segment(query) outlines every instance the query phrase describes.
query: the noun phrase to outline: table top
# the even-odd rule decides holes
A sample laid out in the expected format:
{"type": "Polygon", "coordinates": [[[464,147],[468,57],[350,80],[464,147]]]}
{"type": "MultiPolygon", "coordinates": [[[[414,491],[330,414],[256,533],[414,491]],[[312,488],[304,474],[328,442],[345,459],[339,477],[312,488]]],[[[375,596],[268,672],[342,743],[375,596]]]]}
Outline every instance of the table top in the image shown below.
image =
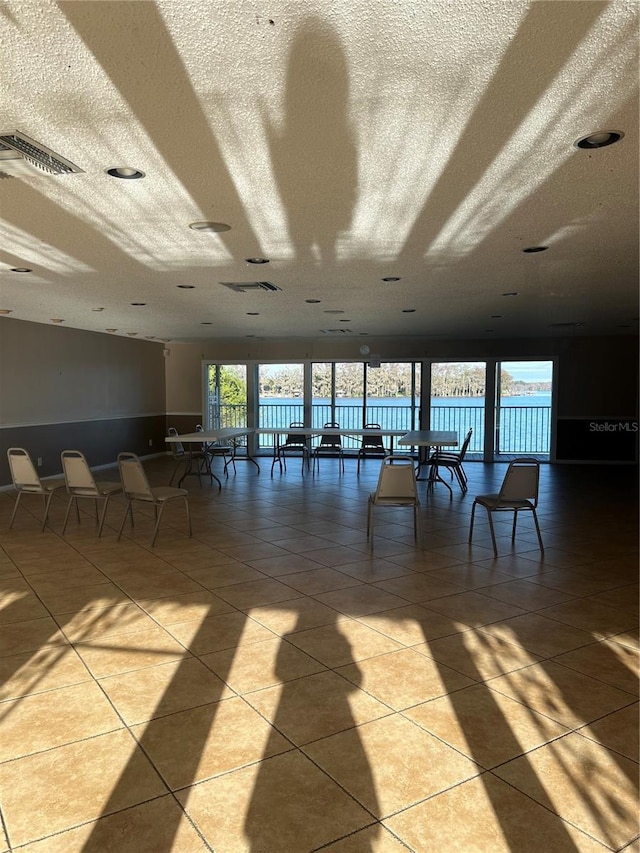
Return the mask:
{"type": "Polygon", "coordinates": [[[256,431],[252,428],[219,428],[166,437],[165,443],[202,443],[228,440],[254,433],[256,431]]]}
{"type": "Polygon", "coordinates": [[[402,436],[406,434],[406,430],[352,428],[292,427],[280,427],[278,428],[256,428],[252,431],[258,434],[262,434],[279,435],[284,434],[314,436],[325,435],[364,436],[368,435],[385,436],[402,436]]]}
{"type": "Polygon", "coordinates": [[[426,430],[418,430],[405,433],[398,441],[398,445],[429,446],[458,446],[458,434],[454,431],[426,430]]]}

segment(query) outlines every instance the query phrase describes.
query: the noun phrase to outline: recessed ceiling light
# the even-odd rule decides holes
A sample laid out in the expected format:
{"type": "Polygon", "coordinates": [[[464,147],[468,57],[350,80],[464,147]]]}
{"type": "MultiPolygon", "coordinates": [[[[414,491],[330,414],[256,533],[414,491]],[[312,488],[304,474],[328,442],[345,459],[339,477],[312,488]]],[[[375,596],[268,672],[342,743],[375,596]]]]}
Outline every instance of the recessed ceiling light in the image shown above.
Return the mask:
{"type": "Polygon", "coordinates": [[[415,313],[416,309],[402,309],[402,312],[405,313],[415,313]]]}
{"type": "Polygon", "coordinates": [[[575,147],[586,150],[601,148],[612,144],[624,137],[624,133],[620,131],[599,131],[582,137],[573,143],[575,147]]]}
{"type": "Polygon", "coordinates": [[[503,317],[503,315],[491,315],[491,319],[499,319],[503,317]]]}
{"type": "Polygon", "coordinates": [[[249,316],[259,316],[259,312],[247,312],[245,313],[249,316]]]}
{"type": "Polygon", "coordinates": [[[309,304],[318,304],[322,301],[318,299],[306,299],[305,302],[309,304]]]}
{"type": "Polygon", "coordinates": [[[64,319],[56,318],[51,318],[51,322],[58,324],[60,324],[64,322],[64,319]]]}
{"type": "Polygon", "coordinates": [[[502,293],[503,298],[504,297],[514,297],[520,294],[516,291],[512,291],[510,292],[506,292],[502,293]]]}
{"type": "Polygon", "coordinates": [[[344,310],[338,309],[327,309],[323,312],[325,313],[334,315],[341,314],[345,313],[344,310]]]}
{"type": "Polygon", "coordinates": [[[269,259],[263,258],[253,257],[255,258],[248,258],[247,257],[246,262],[252,264],[266,264],[270,262],[269,259]]]}
{"type": "Polygon", "coordinates": [[[172,339],[158,339],[161,341],[165,343],[167,343],[171,342],[172,339]]]}
{"type": "Polygon", "coordinates": [[[155,338],[155,336],[145,336],[145,339],[150,340],[154,340],[155,338]]]}
{"type": "Polygon", "coordinates": [[[212,322],[210,321],[203,321],[199,324],[204,325],[212,325],[212,322]]]}
{"type": "Polygon", "coordinates": [[[102,307],[98,307],[91,310],[94,312],[101,312],[105,309],[102,307]]]}
{"type": "Polygon", "coordinates": [[[395,282],[401,280],[401,277],[390,276],[388,277],[383,277],[381,280],[385,282],[395,282]]]}
{"type": "Polygon", "coordinates": [[[231,229],[231,226],[223,223],[208,221],[197,221],[189,224],[189,228],[196,231],[214,232],[216,233],[225,232],[231,229]]]}
{"type": "Polygon", "coordinates": [[[133,167],[115,167],[104,170],[107,174],[113,177],[121,179],[139,179],[144,177],[145,173],[133,167]]]}
{"type": "Polygon", "coordinates": [[[187,285],[181,284],[183,285],[177,285],[177,288],[182,289],[195,289],[195,286],[191,285],[187,285]]]}
{"type": "Polygon", "coordinates": [[[136,332],[128,332],[127,335],[130,336],[137,336],[138,333],[136,332]]]}
{"type": "Polygon", "coordinates": [[[349,323],[352,321],[349,319],[340,319],[339,323],[349,323]]]}
{"type": "Polygon", "coordinates": [[[550,324],[550,328],[573,328],[577,327],[582,326],[582,322],[571,321],[569,322],[558,322],[550,324]]]}
{"type": "Polygon", "coordinates": [[[0,309],[0,315],[7,315],[11,313],[12,313],[12,309],[0,309]]]}
{"type": "Polygon", "coordinates": [[[249,338],[253,338],[257,337],[253,334],[248,334],[246,335],[245,336],[245,337],[249,338]]]}
{"type": "Polygon", "coordinates": [[[11,271],[19,273],[29,273],[33,270],[29,268],[23,268],[19,267],[21,268],[11,268],[11,271]]]}
{"type": "MultiPolygon", "coordinates": [[[[616,327],[621,328],[631,328],[631,325],[629,324],[620,324],[616,327]]],[[[9,313],[7,312],[0,312],[1,313],[9,313]]]]}
{"type": "Polygon", "coordinates": [[[117,332],[117,329],[113,328],[107,328],[109,329],[106,329],[104,330],[110,333],[114,333],[117,332]]]}
{"type": "Polygon", "coordinates": [[[548,249],[548,246],[534,246],[528,247],[522,249],[522,253],[537,253],[545,251],[548,249]]]}
{"type": "Polygon", "coordinates": [[[145,306],[146,304],[147,303],[138,302],[134,302],[130,304],[133,306],[145,306]]]}

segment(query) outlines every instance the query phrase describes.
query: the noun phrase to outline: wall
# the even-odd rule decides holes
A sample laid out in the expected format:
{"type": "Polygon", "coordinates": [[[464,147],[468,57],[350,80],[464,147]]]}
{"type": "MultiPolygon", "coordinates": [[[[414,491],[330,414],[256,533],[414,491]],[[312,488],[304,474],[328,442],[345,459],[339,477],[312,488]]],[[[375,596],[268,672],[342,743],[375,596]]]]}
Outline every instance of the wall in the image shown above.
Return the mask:
{"type": "Polygon", "coordinates": [[[114,464],[119,451],[130,450],[141,455],[164,451],[166,396],[163,344],[0,317],[0,486],[11,482],[5,451],[10,446],[26,447],[34,460],[42,458],[41,477],[60,473],[60,452],[64,449],[78,449],[85,453],[91,466],[114,464]]]}
{"type": "MultiPolygon", "coordinates": [[[[385,360],[437,358],[444,360],[481,360],[492,358],[515,360],[530,358],[538,360],[557,359],[557,387],[558,393],[557,426],[564,448],[557,460],[595,459],[604,458],[597,449],[593,451],[587,446],[582,456],[574,454],[569,445],[580,432],[588,434],[593,419],[627,418],[632,423],[638,414],[638,338],[634,336],[599,337],[475,340],[443,340],[412,338],[394,339],[358,338],[354,340],[316,339],[306,341],[296,338],[277,341],[246,340],[199,344],[170,344],[167,362],[167,410],[169,419],[179,429],[193,429],[193,424],[202,418],[202,360],[242,362],[250,360],[270,362],[305,360],[360,360],[359,347],[364,339],[372,352],[385,360]]],[[[621,453],[636,457],[637,438],[632,433],[621,453]]],[[[614,435],[591,436],[612,446],[614,435]]]]}

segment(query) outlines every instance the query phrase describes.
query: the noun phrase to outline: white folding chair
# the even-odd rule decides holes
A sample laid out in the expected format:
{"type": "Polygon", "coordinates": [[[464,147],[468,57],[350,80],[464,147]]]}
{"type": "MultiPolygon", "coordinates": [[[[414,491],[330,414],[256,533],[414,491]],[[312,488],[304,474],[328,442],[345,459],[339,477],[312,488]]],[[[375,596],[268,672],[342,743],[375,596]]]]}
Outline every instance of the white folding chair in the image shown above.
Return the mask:
{"type": "Polygon", "coordinates": [[[44,503],[44,513],[41,528],[41,532],[45,530],[51,500],[55,492],[65,488],[65,482],[63,478],[58,478],[42,481],[26,449],[13,447],[7,450],[8,461],[12,477],[13,485],[17,492],[16,500],[8,529],[11,529],[23,494],[42,495],[44,503]]]}
{"type": "Polygon", "coordinates": [[[527,511],[532,513],[539,543],[540,551],[544,551],[536,510],[538,502],[539,482],[539,461],[529,458],[519,458],[510,463],[501,487],[499,493],[476,496],[472,507],[469,539],[471,543],[473,533],[475,509],[477,504],[483,506],[487,511],[494,555],[498,555],[493,519],[493,512],[513,511],[512,544],[515,540],[518,512],[527,511]]]}
{"type": "Polygon", "coordinates": [[[367,535],[373,541],[375,507],[413,507],[414,537],[422,543],[422,538],[420,530],[419,513],[420,501],[418,496],[413,461],[410,457],[391,455],[382,460],[378,482],[376,491],[371,493],[368,500],[367,535]]]}
{"type": "Polygon", "coordinates": [[[154,508],[155,525],[150,547],[154,547],[164,508],[169,501],[181,497],[184,501],[189,532],[189,536],[192,536],[191,520],[189,510],[187,489],[163,486],[151,488],[141,462],[137,455],[129,452],[123,452],[118,455],[118,462],[123,490],[127,503],[125,511],[118,534],[118,541],[121,536],[127,516],[130,514],[132,526],[134,522],[133,515],[133,502],[137,501],[152,504],[154,508]]]}
{"type": "Polygon", "coordinates": [[[104,481],[96,481],[84,456],[80,451],[72,450],[66,450],[61,453],[61,458],[66,487],[69,498],[62,531],[64,535],[72,505],[75,501],[77,519],[80,520],[78,501],[84,497],[93,500],[95,505],[96,521],[98,521],[98,514],[97,503],[101,498],[104,502],[102,512],[99,520],[98,537],[101,536],[110,497],[122,491],[120,483],[104,481]]]}

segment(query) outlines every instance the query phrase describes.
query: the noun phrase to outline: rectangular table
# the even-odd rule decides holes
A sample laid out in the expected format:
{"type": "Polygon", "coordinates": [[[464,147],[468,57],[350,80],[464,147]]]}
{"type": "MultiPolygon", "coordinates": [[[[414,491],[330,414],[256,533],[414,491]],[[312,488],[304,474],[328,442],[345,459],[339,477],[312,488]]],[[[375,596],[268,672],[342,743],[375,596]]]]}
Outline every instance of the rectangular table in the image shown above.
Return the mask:
{"type": "MultiPolygon", "coordinates": [[[[418,475],[421,467],[428,464],[428,447],[456,447],[458,443],[458,435],[456,431],[427,430],[419,430],[406,433],[398,441],[398,445],[407,446],[416,446],[425,450],[420,450],[419,463],[416,469],[416,479],[420,479],[418,475]]],[[[453,496],[453,491],[447,482],[440,477],[437,466],[431,466],[428,481],[431,487],[438,481],[443,483],[453,496]]]]}
{"type": "MultiPolygon", "coordinates": [[[[178,483],[178,487],[188,475],[198,475],[198,471],[193,469],[193,445],[204,445],[212,442],[227,441],[255,433],[253,428],[218,428],[171,436],[165,438],[165,443],[187,445],[189,452],[188,465],[178,483]]],[[[207,473],[216,480],[221,488],[221,480],[211,471],[210,464],[207,473]]],[[[246,459],[251,462],[260,470],[258,463],[247,453],[246,459]]]]}

